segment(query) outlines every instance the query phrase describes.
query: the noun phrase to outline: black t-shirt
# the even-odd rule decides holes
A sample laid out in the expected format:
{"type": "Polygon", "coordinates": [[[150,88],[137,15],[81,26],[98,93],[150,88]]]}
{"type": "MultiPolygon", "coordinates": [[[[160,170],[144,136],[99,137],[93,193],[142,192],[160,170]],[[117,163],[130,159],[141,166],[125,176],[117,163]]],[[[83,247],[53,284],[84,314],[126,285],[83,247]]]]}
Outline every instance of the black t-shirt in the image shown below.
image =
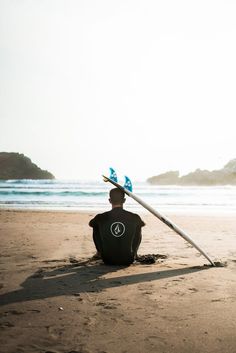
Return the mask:
{"type": "Polygon", "coordinates": [[[145,225],[139,215],[127,211],[120,207],[119,207],[111,209],[113,210],[95,216],[89,223],[89,224],[93,229],[101,248],[101,255],[105,263],[121,264],[132,263],[138,246],[141,240],[141,227],[145,225]]]}

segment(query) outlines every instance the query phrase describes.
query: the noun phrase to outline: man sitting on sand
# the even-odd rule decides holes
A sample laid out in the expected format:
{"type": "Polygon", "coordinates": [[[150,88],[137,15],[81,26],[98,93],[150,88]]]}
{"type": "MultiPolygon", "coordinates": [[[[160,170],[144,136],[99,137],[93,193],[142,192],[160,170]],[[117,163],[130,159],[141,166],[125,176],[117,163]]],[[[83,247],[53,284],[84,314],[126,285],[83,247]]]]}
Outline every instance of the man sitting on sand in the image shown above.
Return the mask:
{"type": "Polygon", "coordinates": [[[139,215],[129,212],[123,209],[123,205],[125,201],[125,195],[123,191],[118,188],[110,189],[110,196],[109,201],[112,206],[112,210],[95,216],[88,224],[93,228],[93,238],[97,251],[97,255],[100,255],[105,264],[116,265],[130,265],[135,259],[137,255],[137,251],[141,242],[142,235],[141,234],[141,229],[145,224],[139,216],[139,215]]]}

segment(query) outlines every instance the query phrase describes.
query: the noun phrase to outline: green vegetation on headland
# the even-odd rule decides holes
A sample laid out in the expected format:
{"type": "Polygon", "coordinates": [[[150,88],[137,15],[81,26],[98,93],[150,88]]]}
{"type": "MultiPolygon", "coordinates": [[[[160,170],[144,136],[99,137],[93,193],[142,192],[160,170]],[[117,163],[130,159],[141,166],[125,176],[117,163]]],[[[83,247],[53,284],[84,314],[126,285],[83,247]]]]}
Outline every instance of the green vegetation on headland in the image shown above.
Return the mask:
{"type": "Polygon", "coordinates": [[[147,182],[154,185],[198,185],[203,186],[226,185],[236,185],[236,159],[233,159],[226,164],[222,169],[216,170],[211,171],[198,169],[186,175],[179,177],[179,171],[169,171],[165,173],[147,179],[147,182]]]}
{"type": "Polygon", "coordinates": [[[55,177],[49,172],[40,168],[35,164],[27,157],[23,154],[17,153],[0,152],[0,180],[17,179],[54,179],[55,177]]]}

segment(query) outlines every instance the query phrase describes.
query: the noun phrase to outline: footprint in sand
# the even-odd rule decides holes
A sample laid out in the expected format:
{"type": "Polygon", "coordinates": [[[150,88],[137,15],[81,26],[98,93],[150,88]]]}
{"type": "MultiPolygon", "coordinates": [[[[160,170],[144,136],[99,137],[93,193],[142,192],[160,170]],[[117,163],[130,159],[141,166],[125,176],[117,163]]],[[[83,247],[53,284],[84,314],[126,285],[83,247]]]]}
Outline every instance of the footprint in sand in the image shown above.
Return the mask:
{"type": "Polygon", "coordinates": [[[142,295],[153,295],[155,292],[156,291],[148,290],[143,290],[141,291],[142,295]]]}
{"type": "Polygon", "coordinates": [[[4,312],[5,316],[10,315],[8,314],[15,315],[21,315],[25,314],[25,312],[16,310],[12,310],[4,312]]]}
{"type": "Polygon", "coordinates": [[[29,312],[40,313],[41,311],[37,309],[32,309],[28,310],[29,312]]]}
{"type": "Polygon", "coordinates": [[[8,328],[16,326],[10,322],[7,321],[5,322],[0,323],[0,328],[4,329],[8,327],[8,328]]]}
{"type": "Polygon", "coordinates": [[[217,299],[212,299],[211,302],[219,302],[224,301],[224,298],[221,298],[217,299]]]}
{"type": "Polygon", "coordinates": [[[184,296],[186,294],[184,292],[180,292],[178,291],[174,293],[177,295],[184,296]]]}
{"type": "Polygon", "coordinates": [[[67,352],[65,353],[91,353],[91,352],[85,349],[81,349],[78,351],[76,350],[75,352],[75,350],[67,352]]]}
{"type": "Polygon", "coordinates": [[[51,260],[45,260],[41,262],[46,263],[54,263],[61,262],[65,262],[68,260],[62,259],[53,259],[51,260]]]}
{"type": "Polygon", "coordinates": [[[117,307],[117,305],[111,304],[109,304],[105,302],[99,302],[95,304],[97,305],[95,306],[101,306],[105,309],[111,310],[112,309],[116,309],[117,307]]]}
{"type": "Polygon", "coordinates": [[[97,319],[94,317],[88,317],[90,318],[86,318],[86,323],[85,321],[84,325],[90,327],[91,326],[95,326],[97,323],[97,319]]]}
{"type": "Polygon", "coordinates": [[[198,291],[198,289],[194,288],[188,288],[188,290],[189,290],[193,293],[199,292],[198,291]]]}

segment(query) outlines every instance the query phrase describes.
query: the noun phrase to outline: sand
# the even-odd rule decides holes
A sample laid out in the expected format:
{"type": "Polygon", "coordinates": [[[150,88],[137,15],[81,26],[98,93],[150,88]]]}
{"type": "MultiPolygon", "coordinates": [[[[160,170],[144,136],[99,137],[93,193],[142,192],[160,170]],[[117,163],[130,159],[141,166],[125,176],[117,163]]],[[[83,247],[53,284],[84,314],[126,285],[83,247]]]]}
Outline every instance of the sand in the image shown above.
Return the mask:
{"type": "Polygon", "coordinates": [[[207,260],[180,237],[151,215],[144,214],[142,217],[147,224],[143,231],[143,240],[139,251],[141,255],[153,253],[167,255],[167,259],[162,259],[151,265],[136,263],[129,267],[104,266],[99,260],[87,262],[95,251],[88,222],[94,214],[77,212],[14,211],[1,210],[0,218],[0,353],[56,352],[61,353],[77,352],[84,353],[122,353],[169,352],[182,353],[213,352],[236,353],[236,223],[234,215],[169,215],[172,220],[192,236],[195,241],[215,260],[226,261],[228,266],[215,268],[207,266],[207,260]]]}

